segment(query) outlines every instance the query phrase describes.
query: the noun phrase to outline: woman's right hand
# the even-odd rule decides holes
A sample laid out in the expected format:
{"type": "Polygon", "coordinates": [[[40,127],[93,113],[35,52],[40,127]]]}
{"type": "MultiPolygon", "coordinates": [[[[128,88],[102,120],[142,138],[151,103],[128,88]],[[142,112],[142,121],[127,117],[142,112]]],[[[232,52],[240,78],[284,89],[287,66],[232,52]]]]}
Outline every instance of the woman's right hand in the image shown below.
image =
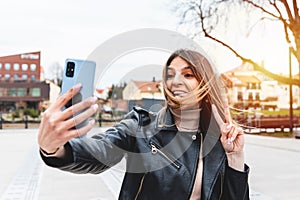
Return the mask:
{"type": "Polygon", "coordinates": [[[71,139],[85,134],[92,129],[95,122],[95,120],[92,120],[84,126],[78,129],[72,129],[75,125],[79,124],[94,114],[98,110],[98,106],[96,103],[97,97],[92,97],[88,98],[81,102],[67,108],[68,109],[62,110],[62,109],[73,96],[79,92],[82,86],[81,84],[77,84],[71,88],[68,92],[60,96],[54,104],[53,104],[43,113],[38,135],[38,144],[42,150],[48,153],[52,153],[57,151],[61,147],[65,144],[71,139]],[[77,113],[83,110],[83,112],[74,117],[72,117],[74,113],[77,113]]]}

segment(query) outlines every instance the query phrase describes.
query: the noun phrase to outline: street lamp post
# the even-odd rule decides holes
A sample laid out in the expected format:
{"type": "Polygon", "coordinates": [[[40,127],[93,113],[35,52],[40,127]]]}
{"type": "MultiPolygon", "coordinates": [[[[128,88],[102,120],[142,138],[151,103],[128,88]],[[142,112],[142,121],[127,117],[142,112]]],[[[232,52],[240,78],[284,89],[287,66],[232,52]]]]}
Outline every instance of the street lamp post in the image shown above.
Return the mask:
{"type": "Polygon", "coordinates": [[[292,72],[291,55],[291,48],[293,47],[289,46],[289,80],[290,78],[289,87],[289,107],[290,123],[290,131],[292,134],[293,130],[293,100],[292,85],[293,87],[292,82],[292,72]]]}
{"type": "Polygon", "coordinates": [[[2,126],[2,111],[0,109],[0,129],[4,128],[2,126]]]}
{"type": "Polygon", "coordinates": [[[4,128],[3,127],[2,114],[2,101],[0,104],[0,129],[4,128]]]}

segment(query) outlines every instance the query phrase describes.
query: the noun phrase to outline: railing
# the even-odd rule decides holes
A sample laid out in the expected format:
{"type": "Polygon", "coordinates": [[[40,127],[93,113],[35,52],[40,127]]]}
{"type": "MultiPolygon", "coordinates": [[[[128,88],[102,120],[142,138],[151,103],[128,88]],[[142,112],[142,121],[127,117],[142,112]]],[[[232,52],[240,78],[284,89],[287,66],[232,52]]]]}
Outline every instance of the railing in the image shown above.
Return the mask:
{"type": "MultiPolygon", "coordinates": [[[[283,132],[285,128],[290,128],[291,125],[289,117],[283,116],[285,117],[279,117],[281,116],[273,117],[275,116],[271,117],[263,117],[257,118],[253,117],[253,118],[242,119],[238,119],[239,122],[245,122],[241,124],[243,124],[249,127],[249,131],[251,132],[251,130],[255,129],[259,131],[260,132],[266,132],[268,128],[269,129],[274,129],[274,131],[279,131],[283,132]]],[[[297,128],[300,127],[300,118],[295,116],[292,122],[293,128],[297,128]]]]}
{"type": "Polygon", "coordinates": [[[17,127],[22,127],[26,129],[29,127],[29,124],[34,124],[38,125],[40,123],[40,119],[38,118],[31,118],[27,115],[23,115],[25,116],[22,118],[13,119],[9,120],[5,119],[1,113],[0,114],[0,129],[4,129],[6,127],[4,126],[17,127]]]}

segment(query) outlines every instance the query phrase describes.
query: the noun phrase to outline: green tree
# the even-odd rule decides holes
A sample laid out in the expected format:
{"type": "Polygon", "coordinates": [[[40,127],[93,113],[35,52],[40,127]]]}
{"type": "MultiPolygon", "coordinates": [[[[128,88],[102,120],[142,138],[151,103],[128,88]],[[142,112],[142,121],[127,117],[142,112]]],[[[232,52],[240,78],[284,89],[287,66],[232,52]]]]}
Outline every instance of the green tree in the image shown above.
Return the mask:
{"type": "Polygon", "coordinates": [[[33,118],[35,118],[39,117],[40,113],[39,111],[33,108],[25,108],[24,111],[24,115],[28,115],[33,118]]]}
{"type": "Polygon", "coordinates": [[[116,85],[112,84],[111,89],[108,93],[108,99],[115,99],[113,100],[119,99],[123,99],[123,91],[127,84],[126,83],[122,83],[118,85],[116,85]]]}

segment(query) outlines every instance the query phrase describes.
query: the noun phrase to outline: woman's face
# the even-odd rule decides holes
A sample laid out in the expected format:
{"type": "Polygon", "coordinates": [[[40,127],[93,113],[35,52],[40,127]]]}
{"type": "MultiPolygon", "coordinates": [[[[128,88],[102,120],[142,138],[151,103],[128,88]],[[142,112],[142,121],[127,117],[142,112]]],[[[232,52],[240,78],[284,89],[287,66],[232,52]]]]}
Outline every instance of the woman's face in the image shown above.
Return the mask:
{"type": "Polygon", "coordinates": [[[166,82],[168,89],[172,92],[174,96],[180,98],[185,96],[191,91],[195,89],[199,84],[199,83],[194,74],[191,68],[191,67],[186,61],[179,57],[177,57],[172,60],[170,64],[167,68],[167,77],[166,82]]]}

